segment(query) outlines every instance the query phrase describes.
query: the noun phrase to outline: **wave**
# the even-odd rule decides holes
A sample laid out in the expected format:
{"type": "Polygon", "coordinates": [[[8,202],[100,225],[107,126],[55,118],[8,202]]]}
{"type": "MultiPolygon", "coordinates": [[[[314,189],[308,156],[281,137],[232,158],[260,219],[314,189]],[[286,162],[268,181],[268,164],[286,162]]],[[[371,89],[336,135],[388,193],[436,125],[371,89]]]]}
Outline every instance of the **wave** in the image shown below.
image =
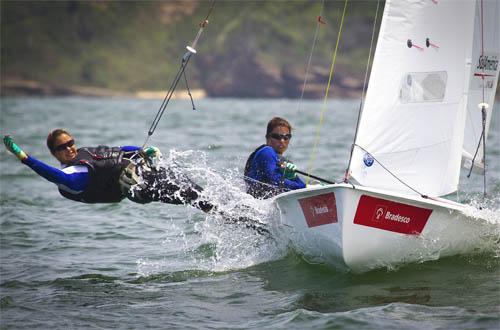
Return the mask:
{"type": "MultiPolygon", "coordinates": [[[[211,163],[205,151],[196,150],[180,151],[173,149],[163,161],[161,166],[168,166],[181,172],[195,182],[204,186],[202,196],[213,203],[224,216],[217,214],[201,215],[197,212],[185,221],[193,223],[192,232],[185,232],[185,229],[177,228],[176,235],[167,237],[162,244],[166,246],[176,246],[177,250],[174,255],[169,255],[163,260],[151,260],[144,258],[137,261],[139,276],[146,277],[164,273],[181,272],[190,269],[202,272],[223,272],[242,269],[284,258],[289,254],[291,248],[285,231],[279,225],[279,212],[272,201],[255,199],[246,193],[239,166],[231,166],[232,159],[216,160],[224,163],[224,167],[211,163]],[[265,227],[269,232],[264,235],[241,223],[230,223],[227,219],[249,219],[265,227]]],[[[477,248],[467,255],[482,254],[500,256],[500,191],[496,190],[485,199],[481,196],[471,194],[464,196],[468,206],[464,213],[477,220],[477,232],[480,238],[477,248]]],[[[431,261],[440,258],[439,241],[428,239],[429,253],[422,253],[418,263],[431,261]]],[[[386,265],[387,270],[396,271],[406,264],[397,265],[386,265]]]]}
{"type": "Polygon", "coordinates": [[[286,253],[286,242],[279,240],[279,235],[274,234],[277,222],[277,211],[270,200],[258,200],[247,194],[244,190],[242,175],[237,167],[232,168],[228,166],[222,169],[216,169],[211,166],[206,153],[202,151],[181,151],[171,150],[169,156],[162,161],[161,166],[167,166],[175,171],[179,171],[198,184],[203,185],[204,189],[201,193],[202,197],[216,206],[218,212],[205,215],[199,222],[193,219],[185,219],[193,222],[193,232],[187,233],[179,229],[176,236],[167,237],[163,242],[164,245],[172,245],[180,247],[181,251],[177,251],[177,255],[163,260],[155,261],[143,258],[137,261],[139,276],[147,277],[160,273],[171,272],[173,267],[178,267],[177,271],[183,271],[181,267],[189,267],[204,272],[222,272],[247,268],[265,262],[282,258],[286,253]]]}

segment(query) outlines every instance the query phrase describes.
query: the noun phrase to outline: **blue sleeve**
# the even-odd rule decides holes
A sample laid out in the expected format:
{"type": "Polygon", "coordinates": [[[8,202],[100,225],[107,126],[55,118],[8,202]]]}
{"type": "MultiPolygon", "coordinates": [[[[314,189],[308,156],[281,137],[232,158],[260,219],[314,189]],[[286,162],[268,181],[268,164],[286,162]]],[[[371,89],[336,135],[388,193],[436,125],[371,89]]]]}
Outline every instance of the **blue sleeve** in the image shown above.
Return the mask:
{"type": "Polygon", "coordinates": [[[301,180],[299,176],[296,176],[295,179],[291,180],[292,179],[285,179],[284,184],[285,187],[291,189],[291,190],[305,188],[306,186],[306,184],[301,180]]]}
{"type": "Polygon", "coordinates": [[[122,146],[121,149],[122,151],[127,152],[136,151],[141,149],[141,147],[135,146],[122,146]]]}
{"type": "MultiPolygon", "coordinates": [[[[279,160],[277,155],[275,151],[270,147],[261,149],[255,156],[256,165],[260,170],[261,175],[264,182],[269,182],[278,187],[283,179],[283,175],[280,169],[279,164],[279,160]]],[[[296,177],[294,180],[284,179],[283,184],[284,187],[291,190],[305,188],[305,184],[300,178],[296,177]]]]}
{"type": "MultiPolygon", "coordinates": [[[[29,157],[22,162],[31,168],[35,172],[47,180],[51,182],[59,185],[63,185],[75,191],[83,191],[87,187],[88,181],[88,171],[75,171],[72,173],[67,173],[62,170],[48,165],[42,162],[31,156],[27,156],[29,157]]],[[[72,166],[65,169],[75,168],[80,166],[72,166]]]]}

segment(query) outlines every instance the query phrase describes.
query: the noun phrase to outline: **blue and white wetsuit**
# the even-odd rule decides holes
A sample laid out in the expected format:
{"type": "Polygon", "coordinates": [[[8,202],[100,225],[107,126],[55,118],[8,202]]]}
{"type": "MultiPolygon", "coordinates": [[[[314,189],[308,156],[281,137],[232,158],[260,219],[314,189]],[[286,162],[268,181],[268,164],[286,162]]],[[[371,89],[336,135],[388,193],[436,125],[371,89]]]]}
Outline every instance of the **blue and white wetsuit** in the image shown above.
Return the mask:
{"type": "Polygon", "coordinates": [[[133,146],[115,147],[100,146],[94,147],[81,148],[77,150],[77,155],[70,166],[58,169],[48,165],[30,156],[22,162],[38,174],[58,186],[61,195],[74,201],[86,203],[118,203],[126,197],[137,203],[147,203],[155,201],[173,204],[189,204],[202,210],[207,213],[214,208],[212,204],[199,197],[203,189],[180,172],[165,167],[150,168],[143,164],[148,169],[135,173],[141,176],[140,183],[133,185],[129,191],[124,192],[119,183],[119,179],[124,170],[130,163],[140,147],[133,146]]]}
{"type": "MultiPolygon", "coordinates": [[[[34,172],[51,182],[56,184],[60,189],[69,193],[74,194],[82,193],[88,186],[90,176],[86,165],[75,165],[63,167],[62,169],[56,168],[46,164],[32,156],[28,155],[28,158],[23,161],[23,163],[30,167],[34,172]]],[[[141,148],[136,146],[125,146],[120,147],[121,151],[128,152],[138,151],[141,148]]]]}

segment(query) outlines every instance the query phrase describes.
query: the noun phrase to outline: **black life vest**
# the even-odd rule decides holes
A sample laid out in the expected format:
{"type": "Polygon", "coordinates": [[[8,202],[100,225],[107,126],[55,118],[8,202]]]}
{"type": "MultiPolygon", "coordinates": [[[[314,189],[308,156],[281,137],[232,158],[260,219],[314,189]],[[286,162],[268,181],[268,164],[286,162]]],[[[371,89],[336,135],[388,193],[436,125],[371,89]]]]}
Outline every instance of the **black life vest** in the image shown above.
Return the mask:
{"type": "Polygon", "coordinates": [[[246,162],[244,173],[245,178],[249,178],[248,177],[253,159],[256,153],[263,148],[267,146],[265,143],[254,150],[249,156],[246,162]]]}
{"type": "Polygon", "coordinates": [[[73,193],[60,189],[59,192],[65,197],[75,201],[87,203],[112,203],[119,202],[126,196],[121,192],[118,180],[122,170],[131,162],[128,158],[123,156],[126,154],[118,147],[99,146],[94,148],[88,147],[77,149],[77,155],[69,166],[76,165],[84,165],[88,168],[89,180],[88,185],[84,191],[80,193],[73,193]]]}

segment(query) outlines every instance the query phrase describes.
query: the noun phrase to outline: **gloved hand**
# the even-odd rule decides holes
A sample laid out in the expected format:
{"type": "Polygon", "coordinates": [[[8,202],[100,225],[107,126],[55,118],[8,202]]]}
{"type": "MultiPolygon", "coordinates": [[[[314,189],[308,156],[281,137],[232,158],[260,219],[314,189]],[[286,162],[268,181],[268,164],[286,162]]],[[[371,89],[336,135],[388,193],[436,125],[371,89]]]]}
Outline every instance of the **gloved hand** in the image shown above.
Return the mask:
{"type": "Polygon", "coordinates": [[[26,159],[28,157],[24,151],[20,149],[20,147],[16,144],[14,142],[12,137],[8,135],[4,135],[3,141],[5,145],[7,150],[14,154],[18,159],[22,161],[26,159]]]}
{"type": "Polygon", "coordinates": [[[130,191],[131,187],[139,183],[140,179],[136,173],[136,167],[134,163],[130,163],[122,172],[119,178],[119,182],[120,188],[122,192],[124,195],[128,195],[130,191]]]}
{"type": "Polygon", "coordinates": [[[157,167],[162,158],[162,154],[159,148],[151,146],[141,150],[141,153],[146,161],[153,167],[157,167]]]}
{"type": "Polygon", "coordinates": [[[297,175],[296,173],[297,167],[296,165],[290,162],[283,162],[281,165],[281,170],[283,173],[286,179],[295,179],[297,175]]]}

